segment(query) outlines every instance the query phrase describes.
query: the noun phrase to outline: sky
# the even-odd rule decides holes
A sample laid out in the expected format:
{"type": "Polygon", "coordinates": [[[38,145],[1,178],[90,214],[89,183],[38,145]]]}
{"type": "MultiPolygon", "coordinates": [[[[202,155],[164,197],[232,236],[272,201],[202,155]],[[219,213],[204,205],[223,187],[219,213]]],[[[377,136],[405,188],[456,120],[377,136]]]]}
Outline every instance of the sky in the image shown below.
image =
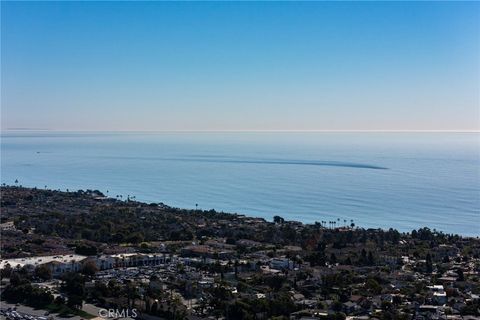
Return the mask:
{"type": "Polygon", "coordinates": [[[105,131],[239,130],[480,130],[480,2],[69,2],[9,2],[1,1],[1,130],[25,128],[29,129],[105,131]]]}

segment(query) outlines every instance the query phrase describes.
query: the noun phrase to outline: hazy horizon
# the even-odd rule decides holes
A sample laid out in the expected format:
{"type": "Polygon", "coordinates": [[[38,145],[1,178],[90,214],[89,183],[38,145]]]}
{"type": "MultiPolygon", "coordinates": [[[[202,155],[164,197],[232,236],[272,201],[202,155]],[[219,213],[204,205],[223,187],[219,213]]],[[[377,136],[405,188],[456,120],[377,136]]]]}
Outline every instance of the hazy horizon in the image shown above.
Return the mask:
{"type": "Polygon", "coordinates": [[[2,2],[1,55],[2,131],[18,130],[155,132],[170,131],[239,131],[408,132],[412,131],[475,132],[480,131],[480,3],[468,2],[113,2],[2,2]]]}
{"type": "Polygon", "coordinates": [[[284,133],[293,132],[306,133],[310,132],[315,133],[323,133],[321,132],[330,133],[340,133],[344,132],[347,133],[351,132],[368,133],[442,133],[480,133],[480,130],[414,130],[416,129],[408,130],[367,130],[369,129],[361,130],[340,130],[342,129],[334,130],[297,130],[293,129],[289,130],[254,130],[256,129],[248,130],[182,130],[69,130],[59,129],[37,128],[6,128],[1,130],[1,132],[19,132],[23,131],[38,132],[77,132],[81,133],[83,132],[87,133],[91,132],[106,133],[112,132],[125,133],[168,133],[197,132],[201,133],[218,132],[247,133],[251,132],[256,133],[276,133],[274,132],[284,133]]]}

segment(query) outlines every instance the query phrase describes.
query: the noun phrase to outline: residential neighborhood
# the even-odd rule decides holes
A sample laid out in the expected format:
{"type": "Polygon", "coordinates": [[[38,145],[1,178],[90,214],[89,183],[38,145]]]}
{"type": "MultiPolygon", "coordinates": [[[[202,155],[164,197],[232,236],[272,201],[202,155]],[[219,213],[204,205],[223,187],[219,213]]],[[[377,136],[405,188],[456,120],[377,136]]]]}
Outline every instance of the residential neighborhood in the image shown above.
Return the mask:
{"type": "MultiPolygon", "coordinates": [[[[34,304],[46,310],[63,310],[57,317],[79,314],[85,304],[107,309],[136,310],[142,319],[325,319],[480,319],[480,239],[449,235],[425,228],[401,234],[394,230],[364,229],[349,221],[337,220],[338,226],[328,226],[325,221],[307,225],[277,217],[272,222],[240,215],[195,210],[188,212],[163,205],[145,204],[130,200],[122,201],[103,197],[97,192],[64,192],[13,187],[2,187],[2,224],[9,223],[9,229],[2,230],[3,239],[14,239],[15,247],[3,240],[0,265],[2,278],[2,300],[21,304],[34,304]],[[71,229],[81,223],[85,231],[91,232],[89,219],[105,219],[94,214],[109,209],[111,217],[122,223],[123,215],[129,216],[130,224],[141,223],[136,238],[126,234],[118,242],[115,229],[110,231],[115,235],[103,242],[93,236],[88,240],[71,236],[71,229]],[[66,226],[64,233],[48,234],[44,225],[51,218],[66,226]],[[48,243],[57,237],[61,239],[56,246],[39,247],[37,243],[48,243]],[[62,216],[55,214],[61,209],[71,212],[62,216]],[[169,239],[170,232],[178,232],[174,240],[169,239]]],[[[99,314],[83,314],[87,319],[99,314]]]]}

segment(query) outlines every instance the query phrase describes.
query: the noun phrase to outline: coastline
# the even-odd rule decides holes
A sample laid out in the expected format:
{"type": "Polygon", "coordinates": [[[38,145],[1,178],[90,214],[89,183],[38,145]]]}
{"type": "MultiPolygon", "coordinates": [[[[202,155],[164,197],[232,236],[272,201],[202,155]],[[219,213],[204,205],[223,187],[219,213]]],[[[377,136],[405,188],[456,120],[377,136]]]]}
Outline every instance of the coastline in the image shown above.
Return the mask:
{"type": "Polygon", "coordinates": [[[12,303],[22,303],[39,308],[66,310],[71,314],[77,314],[84,302],[106,309],[113,304],[122,310],[134,309],[143,314],[175,318],[206,317],[222,314],[234,318],[230,311],[237,308],[249,316],[263,311],[268,317],[289,316],[299,320],[306,315],[329,319],[344,319],[348,316],[365,316],[381,318],[384,313],[394,313],[399,317],[410,318],[414,315],[448,314],[477,315],[478,296],[470,290],[477,290],[480,261],[480,239],[450,235],[424,228],[403,234],[395,230],[365,229],[354,225],[342,226],[346,221],[324,221],[314,224],[305,224],[276,216],[273,221],[222,212],[173,208],[161,203],[144,203],[130,199],[110,198],[95,190],[67,192],[7,186],[1,186],[2,238],[0,266],[2,277],[19,278],[5,288],[1,297],[12,303]],[[44,285],[53,278],[76,285],[53,288],[44,285]],[[146,293],[133,301],[128,300],[132,287],[146,293]],[[447,299],[459,299],[463,304],[452,307],[445,305],[447,299]],[[56,299],[53,306],[53,293],[66,295],[68,300],[56,299]],[[166,305],[173,305],[178,315],[172,315],[166,305]],[[260,300],[268,309],[256,309],[260,300]],[[81,288],[82,296],[74,296],[78,291],[71,288],[81,288]],[[40,293],[42,300],[36,298],[40,293]]]}
{"type": "Polygon", "coordinates": [[[2,138],[2,181],[11,184],[17,179],[21,185],[64,189],[96,188],[113,197],[135,195],[139,200],[147,202],[164,201],[178,208],[195,208],[195,202],[203,209],[213,208],[227,212],[237,212],[270,220],[275,215],[309,224],[319,220],[353,219],[365,228],[394,228],[404,233],[424,225],[449,233],[477,236],[480,230],[470,222],[478,218],[478,157],[476,135],[440,133],[409,134],[301,133],[266,133],[154,134],[123,134],[78,133],[74,135],[61,133],[39,133],[2,138]],[[378,167],[389,170],[373,170],[378,167]]]}
{"type": "MultiPolygon", "coordinates": [[[[142,205],[157,205],[161,208],[171,210],[178,213],[184,214],[187,212],[195,213],[202,212],[212,212],[237,218],[240,217],[268,223],[269,221],[264,217],[238,212],[232,212],[218,211],[213,208],[208,210],[196,207],[196,209],[178,207],[169,205],[163,202],[152,202],[138,201],[135,196],[130,196],[118,195],[114,197],[107,195],[96,189],[85,189],[71,190],[67,189],[63,191],[59,189],[55,189],[31,187],[26,187],[19,185],[12,185],[2,184],[1,188],[2,190],[15,188],[36,191],[44,191],[62,194],[62,193],[71,194],[94,194],[97,201],[106,201],[116,203],[116,202],[120,203],[124,202],[142,205]]],[[[355,219],[346,219],[342,218],[331,219],[327,221],[324,220],[316,221],[312,223],[305,222],[298,220],[284,220],[284,221],[298,225],[312,226],[320,224],[321,227],[327,229],[352,229],[351,225],[353,222],[355,229],[378,230],[386,231],[391,230],[405,234],[408,234],[412,231],[401,232],[393,226],[388,228],[374,227],[365,227],[354,223],[355,219]]],[[[475,239],[479,237],[480,235],[474,236],[443,232],[442,230],[438,230],[431,228],[427,225],[421,225],[411,230],[416,230],[425,228],[433,230],[442,234],[475,239]]]]}

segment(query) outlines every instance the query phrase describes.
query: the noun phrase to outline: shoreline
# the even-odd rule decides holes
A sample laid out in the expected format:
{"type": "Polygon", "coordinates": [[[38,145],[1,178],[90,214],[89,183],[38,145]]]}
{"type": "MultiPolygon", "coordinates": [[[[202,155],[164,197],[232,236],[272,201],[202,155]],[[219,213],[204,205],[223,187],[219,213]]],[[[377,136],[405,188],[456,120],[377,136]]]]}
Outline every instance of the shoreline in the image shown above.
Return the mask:
{"type": "MultiPolygon", "coordinates": [[[[72,190],[68,189],[64,190],[58,189],[41,188],[33,187],[28,187],[20,185],[9,185],[2,183],[1,188],[17,188],[22,189],[65,193],[69,194],[94,192],[98,194],[98,199],[103,198],[102,200],[135,203],[145,205],[157,204],[162,207],[183,212],[187,211],[198,212],[209,212],[211,211],[236,217],[243,217],[262,220],[268,223],[269,221],[264,217],[245,213],[237,212],[217,211],[215,208],[207,209],[196,208],[198,209],[173,206],[167,204],[163,202],[151,202],[136,200],[136,196],[126,197],[123,195],[118,195],[114,197],[105,194],[101,191],[96,189],[84,189],[72,190]]],[[[409,234],[414,230],[425,228],[447,235],[459,236],[465,239],[478,239],[480,234],[475,236],[456,233],[450,233],[431,228],[427,225],[419,226],[415,229],[408,231],[401,231],[393,226],[387,228],[377,227],[366,227],[359,225],[355,225],[355,228],[358,228],[368,230],[378,230],[387,231],[392,229],[403,234],[409,234]]],[[[337,218],[329,221],[320,221],[321,226],[327,229],[350,229],[350,224],[354,222],[354,219],[337,218]],[[326,226],[330,222],[339,222],[339,225],[333,224],[326,226]]],[[[288,222],[308,226],[316,225],[318,221],[312,222],[306,222],[298,220],[284,220],[288,222]]]]}
{"type": "Polygon", "coordinates": [[[69,134],[35,133],[4,138],[2,181],[11,184],[18,179],[22,185],[43,188],[45,184],[54,189],[98,189],[104,192],[110,189],[110,196],[134,194],[138,200],[149,202],[163,201],[178,208],[195,208],[195,202],[202,208],[234,212],[271,219],[276,213],[289,219],[310,223],[324,219],[352,219],[365,228],[395,228],[405,233],[424,225],[449,233],[478,237],[480,230],[470,222],[476,219],[480,203],[477,198],[478,184],[474,173],[478,163],[474,135],[445,134],[444,138],[437,139],[434,134],[400,134],[396,137],[380,134],[363,135],[335,134],[242,134],[146,134],[98,134],[69,134]],[[379,166],[389,170],[373,170],[379,166]]]}
{"type": "Polygon", "coordinates": [[[2,297],[12,302],[47,307],[54,301],[57,309],[67,310],[66,305],[79,311],[84,303],[94,303],[97,307],[106,308],[113,303],[121,309],[138,308],[139,313],[160,316],[168,315],[168,309],[157,306],[172,304],[184,319],[193,316],[202,318],[231,315],[235,307],[248,316],[266,312],[267,318],[287,315],[291,319],[304,319],[305,315],[328,319],[342,319],[359,316],[380,319],[393,312],[399,320],[434,313],[442,316],[447,314],[478,315],[478,299],[480,255],[480,239],[449,235],[423,228],[407,233],[390,230],[335,226],[336,221],[325,221],[315,224],[305,224],[275,216],[274,221],[223,212],[172,208],[163,204],[109,198],[95,190],[69,192],[1,186],[2,236],[0,267],[2,276],[16,279],[2,291],[2,297]],[[45,287],[42,283],[53,278],[75,286],[45,287]],[[134,287],[147,293],[134,301],[128,300],[134,287]],[[68,299],[56,299],[53,294],[65,293],[68,299]],[[82,297],[75,296],[74,288],[81,288],[82,297]],[[461,305],[449,306],[452,299],[461,301],[461,305]],[[269,308],[257,309],[259,300],[269,308]],[[213,307],[204,309],[202,301],[213,307]],[[36,299],[38,294],[45,298],[41,302],[36,299]]]}

